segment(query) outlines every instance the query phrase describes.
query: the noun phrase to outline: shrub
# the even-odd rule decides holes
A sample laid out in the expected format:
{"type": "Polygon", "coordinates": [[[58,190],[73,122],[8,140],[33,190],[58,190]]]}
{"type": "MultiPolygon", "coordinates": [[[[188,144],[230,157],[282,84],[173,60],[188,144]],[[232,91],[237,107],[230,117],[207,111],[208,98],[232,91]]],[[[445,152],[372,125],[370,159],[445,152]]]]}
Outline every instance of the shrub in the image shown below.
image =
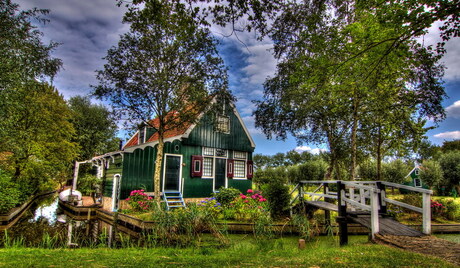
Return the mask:
{"type": "Polygon", "coordinates": [[[222,210],[222,208],[221,203],[218,202],[215,196],[210,198],[207,198],[201,201],[198,204],[199,209],[205,211],[212,216],[217,218],[222,210]]]}
{"type": "Polygon", "coordinates": [[[98,178],[92,175],[88,174],[86,174],[86,175],[80,178],[78,178],[78,184],[77,188],[82,194],[83,195],[89,195],[95,192],[95,189],[97,185],[101,182],[98,178]]]}
{"type": "Polygon", "coordinates": [[[152,206],[153,200],[152,202],[152,197],[148,196],[144,193],[144,189],[139,189],[141,190],[135,190],[131,191],[130,195],[126,200],[134,212],[137,212],[149,210],[152,206]]]}
{"type": "Polygon", "coordinates": [[[271,183],[264,186],[264,191],[267,198],[269,202],[269,207],[272,218],[276,219],[281,217],[287,215],[287,211],[289,207],[290,198],[289,191],[289,187],[284,185],[280,183],[271,183]]]}
{"type": "Polygon", "coordinates": [[[267,199],[263,196],[261,192],[248,189],[246,194],[240,193],[238,197],[231,202],[229,206],[223,210],[223,215],[225,219],[233,219],[245,221],[256,222],[261,217],[267,214],[268,211],[267,206],[267,199]]]}
{"type": "Polygon", "coordinates": [[[18,185],[11,181],[11,177],[7,174],[0,170],[0,201],[1,199],[0,206],[0,213],[7,213],[11,209],[15,207],[20,204],[23,200],[22,199],[22,195],[18,185]]]}
{"type": "Polygon", "coordinates": [[[241,193],[241,191],[235,188],[230,187],[228,188],[220,188],[218,193],[214,193],[213,195],[218,203],[219,203],[224,207],[228,207],[232,201],[234,201],[241,193]]]}

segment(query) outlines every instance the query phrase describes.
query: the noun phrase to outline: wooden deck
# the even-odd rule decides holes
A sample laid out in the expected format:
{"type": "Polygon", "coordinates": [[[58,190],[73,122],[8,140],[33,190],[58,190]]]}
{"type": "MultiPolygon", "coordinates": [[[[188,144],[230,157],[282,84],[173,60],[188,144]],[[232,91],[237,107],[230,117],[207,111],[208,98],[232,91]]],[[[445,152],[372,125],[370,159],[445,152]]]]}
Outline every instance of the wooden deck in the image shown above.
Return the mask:
{"type": "MultiPolygon", "coordinates": [[[[379,234],[383,235],[404,236],[417,237],[426,236],[422,232],[418,231],[398,222],[391,218],[381,217],[379,219],[379,234]]],[[[368,228],[371,228],[371,220],[370,215],[363,215],[356,217],[348,217],[349,220],[353,222],[358,223],[368,228]]]]}
{"type": "MultiPolygon", "coordinates": [[[[407,236],[414,237],[420,237],[425,235],[419,231],[402,224],[391,218],[383,217],[379,217],[379,233],[382,235],[407,236]]],[[[361,211],[347,211],[348,216],[347,221],[357,223],[367,228],[371,229],[371,218],[369,212],[361,211]]],[[[320,209],[338,212],[338,205],[322,201],[306,201],[306,204],[320,209]]]]}
{"type": "Polygon", "coordinates": [[[317,207],[317,208],[325,210],[338,212],[338,207],[336,204],[328,203],[330,202],[318,201],[306,201],[305,203],[312,206],[317,207]]]}

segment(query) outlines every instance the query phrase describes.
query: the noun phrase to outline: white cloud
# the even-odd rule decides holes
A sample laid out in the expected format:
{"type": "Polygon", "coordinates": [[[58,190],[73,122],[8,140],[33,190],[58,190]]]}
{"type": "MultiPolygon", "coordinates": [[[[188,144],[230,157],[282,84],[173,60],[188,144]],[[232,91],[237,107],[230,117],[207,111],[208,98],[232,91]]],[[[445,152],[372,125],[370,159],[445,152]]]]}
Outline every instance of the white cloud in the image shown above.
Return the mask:
{"type": "Polygon", "coordinates": [[[445,132],[434,135],[435,138],[450,139],[460,139],[460,131],[451,131],[449,132],[445,132]]]}
{"type": "Polygon", "coordinates": [[[320,152],[324,152],[328,151],[326,149],[316,148],[312,148],[308,146],[297,146],[294,150],[300,153],[307,151],[313,154],[319,154],[320,152]]]}
{"type": "Polygon", "coordinates": [[[276,67],[276,61],[273,56],[270,50],[274,47],[272,43],[262,43],[251,46],[246,48],[242,48],[243,53],[248,55],[246,62],[247,66],[242,69],[246,74],[248,79],[247,82],[258,85],[262,85],[265,81],[267,77],[271,76],[275,73],[276,67]]]}
{"type": "Polygon", "coordinates": [[[447,107],[446,109],[447,117],[452,118],[460,118],[460,99],[453,104],[447,107]]]}
{"type": "MultiPolygon", "coordinates": [[[[445,48],[447,52],[442,59],[442,61],[446,67],[444,78],[444,80],[449,81],[460,80],[460,38],[453,38],[445,43],[445,48]]],[[[438,42],[441,42],[442,40],[439,35],[440,34],[439,27],[443,24],[440,22],[436,22],[429,30],[427,34],[421,38],[418,39],[419,42],[427,45],[431,45],[436,46],[438,42]]]]}
{"type": "Polygon", "coordinates": [[[251,135],[252,136],[261,135],[263,136],[264,134],[259,129],[255,128],[255,118],[252,116],[246,116],[242,117],[242,119],[244,122],[246,127],[251,135]]]}

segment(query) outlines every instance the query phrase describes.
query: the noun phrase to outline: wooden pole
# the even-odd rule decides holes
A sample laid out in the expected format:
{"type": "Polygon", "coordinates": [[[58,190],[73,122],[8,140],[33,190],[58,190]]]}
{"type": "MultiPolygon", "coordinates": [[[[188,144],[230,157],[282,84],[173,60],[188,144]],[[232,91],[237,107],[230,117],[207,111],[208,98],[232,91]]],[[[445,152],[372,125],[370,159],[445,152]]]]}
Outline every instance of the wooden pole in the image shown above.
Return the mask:
{"type": "Polygon", "coordinates": [[[370,193],[371,213],[371,235],[372,239],[375,239],[375,233],[376,235],[379,231],[379,216],[378,203],[379,205],[378,197],[377,193],[375,191],[371,190],[370,193]]]}
{"type": "MultiPolygon", "coordinates": [[[[331,218],[330,211],[326,209],[324,210],[325,216],[325,224],[326,228],[331,228],[331,218]]],[[[324,183],[323,186],[323,192],[324,194],[328,194],[328,183],[324,183]]],[[[324,199],[325,202],[330,202],[330,199],[326,197],[324,199]]]]}
{"type": "Polygon", "coordinates": [[[428,193],[423,193],[423,198],[422,202],[423,202],[422,208],[423,212],[423,233],[426,234],[431,234],[431,201],[430,194],[428,193]]]}
{"type": "Polygon", "coordinates": [[[379,213],[382,214],[387,214],[387,208],[386,203],[384,200],[384,199],[386,196],[386,192],[385,185],[384,185],[379,181],[376,182],[377,189],[381,190],[380,191],[378,194],[379,204],[379,213]]]}
{"type": "Polygon", "coordinates": [[[338,190],[337,195],[338,193],[338,212],[339,216],[336,219],[339,225],[340,246],[347,245],[348,243],[348,236],[347,219],[347,215],[346,208],[347,210],[346,202],[342,200],[342,196],[345,196],[345,185],[340,182],[342,181],[337,181],[338,190]]]}

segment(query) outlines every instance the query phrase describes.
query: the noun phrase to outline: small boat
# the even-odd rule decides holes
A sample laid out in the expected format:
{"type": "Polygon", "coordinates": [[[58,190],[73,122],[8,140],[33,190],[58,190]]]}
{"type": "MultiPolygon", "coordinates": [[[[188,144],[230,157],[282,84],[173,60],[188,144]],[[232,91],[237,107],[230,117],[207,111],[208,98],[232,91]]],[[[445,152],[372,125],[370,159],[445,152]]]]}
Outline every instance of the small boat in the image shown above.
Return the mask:
{"type": "Polygon", "coordinates": [[[69,189],[67,189],[59,193],[59,199],[64,202],[69,202],[74,203],[77,205],[81,205],[82,203],[82,195],[80,191],[69,189]]]}

